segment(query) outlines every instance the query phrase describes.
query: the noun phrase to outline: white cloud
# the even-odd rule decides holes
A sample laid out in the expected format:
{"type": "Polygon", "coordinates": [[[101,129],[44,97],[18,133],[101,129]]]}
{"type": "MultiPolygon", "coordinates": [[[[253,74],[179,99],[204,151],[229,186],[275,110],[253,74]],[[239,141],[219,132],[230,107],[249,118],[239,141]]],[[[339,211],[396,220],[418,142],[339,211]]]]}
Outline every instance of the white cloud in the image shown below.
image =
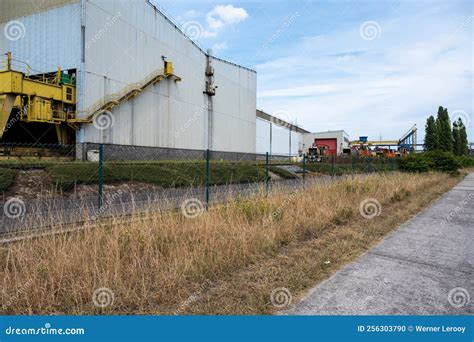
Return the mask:
{"type": "Polygon", "coordinates": [[[218,34],[228,26],[235,25],[247,19],[248,15],[247,11],[243,8],[234,7],[233,5],[217,5],[210,11],[206,15],[206,20],[207,26],[205,30],[201,33],[201,38],[214,38],[218,36],[218,34]]]}
{"type": "Polygon", "coordinates": [[[215,30],[219,29],[225,25],[230,24],[236,24],[248,18],[248,14],[244,8],[237,8],[232,5],[217,5],[214,9],[207,13],[206,18],[210,29],[215,30]]]}
{"type": "Polygon", "coordinates": [[[416,15],[395,21],[379,21],[385,33],[379,40],[367,42],[359,38],[358,25],[343,31],[335,31],[326,35],[303,39],[290,49],[286,46],[281,46],[280,58],[272,59],[256,66],[258,73],[258,106],[266,111],[285,110],[297,113],[299,123],[305,128],[315,131],[334,129],[345,129],[354,137],[367,134],[376,140],[381,132],[385,139],[398,139],[413,123],[417,124],[420,130],[419,139],[422,143],[424,124],[427,116],[436,112],[439,105],[446,106],[451,112],[459,108],[472,115],[472,88],[473,76],[470,30],[457,30],[459,22],[451,22],[442,17],[416,15]]]}

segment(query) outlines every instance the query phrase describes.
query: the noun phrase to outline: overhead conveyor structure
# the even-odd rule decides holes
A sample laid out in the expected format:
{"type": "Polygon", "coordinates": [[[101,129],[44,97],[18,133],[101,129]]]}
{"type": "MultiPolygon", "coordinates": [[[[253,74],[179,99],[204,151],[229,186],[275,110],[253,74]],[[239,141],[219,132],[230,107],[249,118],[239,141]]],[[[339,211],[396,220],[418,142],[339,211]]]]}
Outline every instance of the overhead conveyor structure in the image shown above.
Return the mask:
{"type": "Polygon", "coordinates": [[[147,88],[166,79],[171,79],[177,82],[182,79],[174,74],[172,61],[164,61],[164,68],[156,70],[139,82],[131,84],[114,94],[106,95],[82,113],[76,112],[76,75],[75,70],[62,71],[60,67],[54,73],[35,73],[26,63],[12,59],[11,53],[7,53],[6,70],[0,70],[0,140],[11,123],[19,121],[26,123],[41,123],[54,125],[56,129],[57,141],[61,144],[68,144],[74,142],[74,131],[84,124],[91,123],[96,116],[105,111],[110,111],[115,107],[137,96],[147,88]],[[23,66],[22,71],[14,70],[13,63],[19,63],[23,66]]]}
{"type": "Polygon", "coordinates": [[[411,152],[416,151],[416,147],[418,146],[417,141],[417,127],[415,123],[399,140],[387,141],[381,141],[383,140],[378,141],[358,140],[352,141],[349,143],[353,146],[364,145],[372,147],[385,147],[389,148],[391,147],[395,147],[406,150],[411,152]]]}

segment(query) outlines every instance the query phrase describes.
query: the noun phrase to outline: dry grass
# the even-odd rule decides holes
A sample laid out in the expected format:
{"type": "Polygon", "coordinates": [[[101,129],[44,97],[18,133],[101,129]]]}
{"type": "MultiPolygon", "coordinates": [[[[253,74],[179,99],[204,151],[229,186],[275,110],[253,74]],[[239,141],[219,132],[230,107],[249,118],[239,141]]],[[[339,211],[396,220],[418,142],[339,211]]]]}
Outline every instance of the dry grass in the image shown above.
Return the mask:
{"type": "Polygon", "coordinates": [[[236,200],[191,220],[175,213],[147,215],[129,223],[112,223],[106,227],[24,241],[9,245],[0,250],[1,297],[3,314],[105,314],[264,313],[272,310],[268,296],[273,287],[284,286],[297,295],[317,281],[325,278],[341,265],[351,260],[389,231],[455,184],[460,179],[441,174],[410,175],[404,174],[364,176],[332,184],[319,185],[289,194],[281,192],[267,199],[236,200]],[[366,198],[376,198],[382,205],[382,215],[370,220],[362,218],[359,213],[359,203],[366,198]],[[93,290],[103,287],[111,289],[115,296],[113,305],[103,308],[95,307],[92,300],[93,290]]]}

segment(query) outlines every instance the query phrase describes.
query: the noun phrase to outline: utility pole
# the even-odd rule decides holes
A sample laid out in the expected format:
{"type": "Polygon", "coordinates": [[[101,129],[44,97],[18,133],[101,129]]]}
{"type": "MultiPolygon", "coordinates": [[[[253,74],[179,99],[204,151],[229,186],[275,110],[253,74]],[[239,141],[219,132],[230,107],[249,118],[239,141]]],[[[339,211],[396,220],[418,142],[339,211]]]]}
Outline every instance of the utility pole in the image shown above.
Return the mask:
{"type": "Polygon", "coordinates": [[[214,85],[214,69],[212,66],[212,49],[208,49],[206,57],[207,61],[205,73],[206,77],[206,82],[205,89],[204,93],[208,95],[208,99],[207,132],[207,141],[206,148],[212,151],[213,129],[213,102],[212,97],[215,96],[217,86],[214,85]]]}

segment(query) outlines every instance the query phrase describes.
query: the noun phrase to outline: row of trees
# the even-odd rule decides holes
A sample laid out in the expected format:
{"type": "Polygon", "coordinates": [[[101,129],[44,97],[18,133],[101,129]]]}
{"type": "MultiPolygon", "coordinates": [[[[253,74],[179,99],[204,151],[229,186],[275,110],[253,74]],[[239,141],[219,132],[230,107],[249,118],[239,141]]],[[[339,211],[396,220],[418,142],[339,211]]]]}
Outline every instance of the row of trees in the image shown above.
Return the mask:
{"type": "Polygon", "coordinates": [[[460,118],[451,124],[447,108],[440,106],[438,110],[437,118],[435,120],[434,116],[430,116],[427,120],[425,128],[425,136],[424,147],[426,151],[441,151],[452,152],[457,155],[468,155],[468,143],[466,127],[460,118]]]}

